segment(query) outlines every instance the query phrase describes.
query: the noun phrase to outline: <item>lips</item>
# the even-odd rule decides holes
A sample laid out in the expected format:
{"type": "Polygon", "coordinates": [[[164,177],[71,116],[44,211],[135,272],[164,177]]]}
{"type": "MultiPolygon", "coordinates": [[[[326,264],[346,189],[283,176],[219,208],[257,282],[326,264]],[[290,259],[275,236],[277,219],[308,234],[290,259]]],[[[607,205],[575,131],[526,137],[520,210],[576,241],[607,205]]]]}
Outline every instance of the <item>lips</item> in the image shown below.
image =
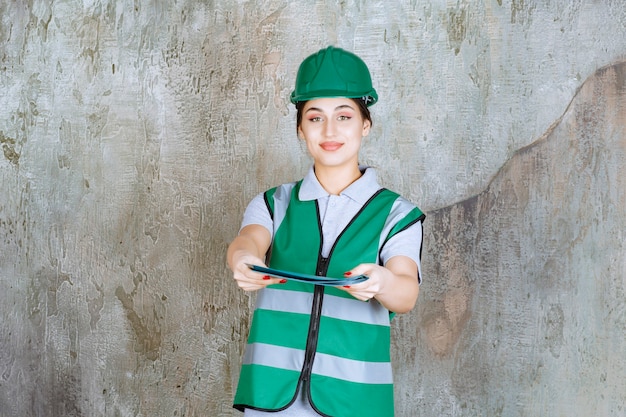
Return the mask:
{"type": "Polygon", "coordinates": [[[320,144],[320,146],[323,150],[328,151],[335,151],[342,147],[344,145],[341,143],[332,141],[328,141],[320,144]]]}

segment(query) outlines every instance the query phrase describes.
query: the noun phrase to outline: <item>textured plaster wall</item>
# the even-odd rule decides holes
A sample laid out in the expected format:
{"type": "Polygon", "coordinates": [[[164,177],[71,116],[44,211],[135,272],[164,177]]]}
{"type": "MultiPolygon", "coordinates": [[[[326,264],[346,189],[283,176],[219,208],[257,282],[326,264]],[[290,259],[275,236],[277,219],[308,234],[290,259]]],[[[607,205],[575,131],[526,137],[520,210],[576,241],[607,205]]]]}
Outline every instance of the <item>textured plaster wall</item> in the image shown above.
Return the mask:
{"type": "Polygon", "coordinates": [[[381,100],[373,109],[374,128],[363,149],[362,160],[379,168],[384,183],[416,202],[427,212],[422,293],[416,310],[393,321],[397,416],[622,416],[626,414],[626,61],[626,4],[619,0],[532,0],[345,2],[298,1],[0,1],[0,408],[0,416],[236,416],[230,405],[255,296],[238,291],[225,266],[225,247],[236,233],[244,206],[259,190],[303,176],[310,162],[295,135],[294,110],[287,100],[301,59],[329,43],[355,51],[369,63],[381,100]]]}

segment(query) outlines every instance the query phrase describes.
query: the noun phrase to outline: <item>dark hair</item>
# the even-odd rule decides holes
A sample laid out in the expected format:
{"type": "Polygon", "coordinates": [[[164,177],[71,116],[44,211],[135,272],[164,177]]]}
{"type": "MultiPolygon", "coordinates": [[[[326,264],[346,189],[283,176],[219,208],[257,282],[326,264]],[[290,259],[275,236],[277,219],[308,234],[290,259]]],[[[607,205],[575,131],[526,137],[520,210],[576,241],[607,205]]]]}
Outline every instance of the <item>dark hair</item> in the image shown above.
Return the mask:
{"type": "MultiPolygon", "coordinates": [[[[373,124],[372,120],[371,115],[369,108],[364,100],[360,98],[352,98],[351,100],[355,102],[360,112],[363,119],[370,122],[370,128],[373,124]]],[[[297,111],[296,122],[296,126],[297,130],[300,126],[302,121],[302,111],[307,101],[301,101],[295,103],[297,111]]]]}

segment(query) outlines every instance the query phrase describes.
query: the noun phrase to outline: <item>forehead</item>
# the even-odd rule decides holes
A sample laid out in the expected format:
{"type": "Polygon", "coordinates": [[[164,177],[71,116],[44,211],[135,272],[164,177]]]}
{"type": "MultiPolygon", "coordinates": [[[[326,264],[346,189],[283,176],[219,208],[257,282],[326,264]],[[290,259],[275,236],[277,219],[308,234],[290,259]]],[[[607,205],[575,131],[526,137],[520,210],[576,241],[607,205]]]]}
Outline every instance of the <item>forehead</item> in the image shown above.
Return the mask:
{"type": "Polygon", "coordinates": [[[321,98],[307,101],[307,102],[303,108],[303,111],[307,111],[313,109],[325,112],[332,112],[344,109],[348,107],[356,110],[357,106],[355,102],[351,99],[347,98],[321,98]]]}

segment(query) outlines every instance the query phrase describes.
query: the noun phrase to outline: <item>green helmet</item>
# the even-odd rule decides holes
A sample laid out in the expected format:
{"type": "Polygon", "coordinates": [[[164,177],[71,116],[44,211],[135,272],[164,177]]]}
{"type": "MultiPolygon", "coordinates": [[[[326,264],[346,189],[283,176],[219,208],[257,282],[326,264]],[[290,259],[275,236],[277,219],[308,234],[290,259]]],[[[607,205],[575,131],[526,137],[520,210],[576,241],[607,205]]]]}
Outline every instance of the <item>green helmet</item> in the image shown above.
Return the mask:
{"type": "Polygon", "coordinates": [[[369,107],[378,101],[378,95],[373,87],[369,71],[364,61],[354,54],[339,48],[329,46],[306,58],[301,64],[297,73],[295,89],[291,94],[290,98],[292,103],[310,100],[318,98],[340,97],[353,98],[362,98],[369,107]]]}

